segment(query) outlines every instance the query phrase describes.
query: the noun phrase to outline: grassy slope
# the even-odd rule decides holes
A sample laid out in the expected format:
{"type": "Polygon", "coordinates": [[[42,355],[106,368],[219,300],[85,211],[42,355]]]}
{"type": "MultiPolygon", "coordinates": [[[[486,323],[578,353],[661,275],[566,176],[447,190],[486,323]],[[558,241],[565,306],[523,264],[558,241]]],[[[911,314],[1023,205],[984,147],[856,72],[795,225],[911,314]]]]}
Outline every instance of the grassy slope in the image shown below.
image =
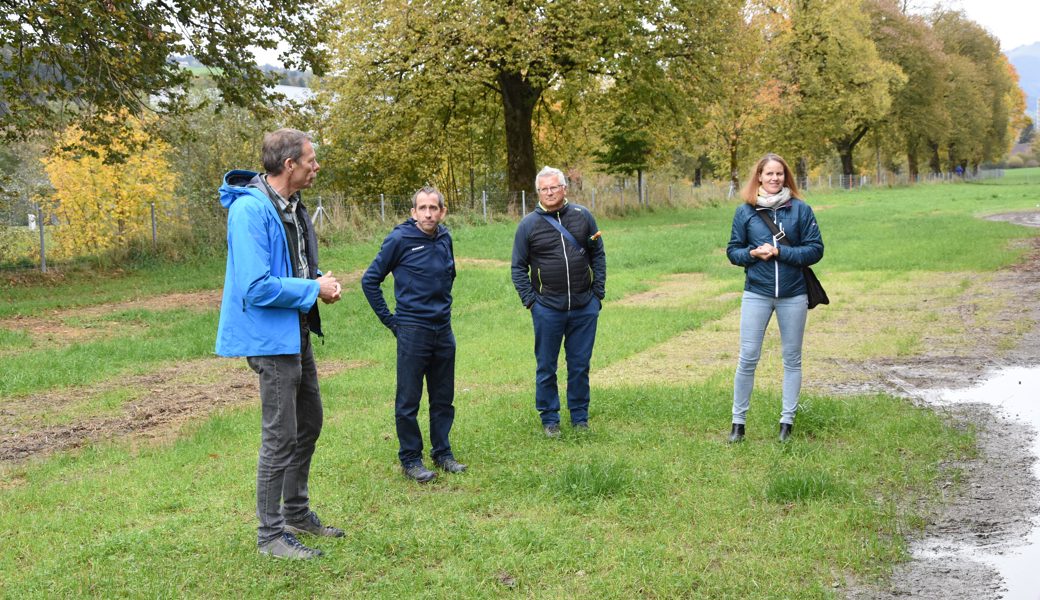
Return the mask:
{"type": "MultiPolygon", "coordinates": [[[[323,380],[327,422],[312,471],[312,497],[324,520],[348,528],[347,538],[318,543],[330,556],[308,564],[273,563],[255,556],[253,502],[258,412],[255,406],[226,412],[194,428],[171,446],[132,449],[116,443],[5,472],[0,492],[0,528],[9,534],[0,553],[0,596],[252,596],[493,597],[516,592],[535,597],[828,597],[845,572],[870,573],[902,555],[900,532],[918,522],[899,508],[901,499],[928,493],[940,459],[969,451],[971,437],[948,429],[933,415],[890,397],[812,398],[799,416],[795,444],[773,443],[779,382],[761,380],[749,423],[750,442],[734,448],[721,443],[729,418],[730,373],[719,371],[699,385],[618,386],[593,390],[593,433],[551,441],[541,438],[531,398],[532,357],[529,318],[514,296],[507,269],[463,262],[456,286],[455,328],[459,343],[457,418],[453,446],[472,471],[422,488],[403,480],[396,471],[392,411],[394,345],[355,288],[346,301],[324,312],[330,336],[318,350],[319,359],[366,359],[373,364],[323,380]]],[[[974,214],[1035,206],[1038,190],[1008,181],[1000,185],[946,185],[884,191],[811,195],[828,248],[819,272],[883,271],[895,277],[917,270],[988,271],[1016,260],[1008,239],[1031,234],[1022,228],[976,220],[974,214]]],[[[667,273],[700,272],[740,289],[741,275],[718,250],[726,243],[732,206],[603,220],[610,272],[609,299],[645,290],[667,273]]],[[[206,355],[211,348],[215,314],[181,313],[140,316],[148,333],[54,351],[26,349],[25,359],[6,360],[2,395],[106,378],[166,361],[206,355]],[[61,374],[38,377],[30,373],[41,363],[61,374]]],[[[67,287],[8,290],[7,315],[118,298],[128,288],[144,294],[219,285],[221,264],[130,274],[116,282],[70,282],[67,287]]],[[[649,310],[606,303],[593,368],[607,366],[718,317],[720,308],[649,310]]],[[[508,261],[513,226],[497,225],[455,231],[458,256],[508,261]]],[[[347,272],[363,268],[379,244],[373,241],[325,250],[324,267],[347,272]]]]}

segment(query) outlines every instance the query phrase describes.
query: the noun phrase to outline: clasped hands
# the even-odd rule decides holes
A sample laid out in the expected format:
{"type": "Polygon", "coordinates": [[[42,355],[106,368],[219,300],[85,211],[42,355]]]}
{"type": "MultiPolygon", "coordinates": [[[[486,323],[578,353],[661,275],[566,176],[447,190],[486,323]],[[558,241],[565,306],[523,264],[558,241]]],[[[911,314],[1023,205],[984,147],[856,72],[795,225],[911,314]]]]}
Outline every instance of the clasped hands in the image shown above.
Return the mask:
{"type": "Polygon", "coordinates": [[[768,243],[765,243],[760,246],[750,251],[750,255],[761,260],[766,261],[778,256],[779,252],[778,248],[768,243]]]}
{"type": "Polygon", "coordinates": [[[333,275],[331,270],[316,279],[320,287],[318,296],[325,304],[331,304],[336,302],[341,299],[342,286],[333,275]]]}

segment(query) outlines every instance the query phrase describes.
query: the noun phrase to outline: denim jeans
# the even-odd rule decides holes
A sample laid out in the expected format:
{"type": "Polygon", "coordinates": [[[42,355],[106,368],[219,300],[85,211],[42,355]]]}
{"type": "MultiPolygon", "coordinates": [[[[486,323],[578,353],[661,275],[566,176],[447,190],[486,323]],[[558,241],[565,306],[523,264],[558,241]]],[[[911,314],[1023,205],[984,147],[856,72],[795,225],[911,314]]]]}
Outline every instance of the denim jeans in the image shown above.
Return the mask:
{"type": "Polygon", "coordinates": [[[262,411],[262,431],[257,472],[257,515],[260,522],[258,530],[258,544],[264,544],[282,534],[285,520],[298,520],[309,512],[308,481],[311,459],[323,424],[323,412],[316,369],[308,331],[305,327],[301,333],[301,353],[292,355],[255,356],[247,358],[248,364],[259,376],[262,411]]]}
{"type": "Polygon", "coordinates": [[[755,372],[760,357],[765,330],[774,311],[776,314],[781,336],[782,358],[784,372],[782,391],[782,407],[780,423],[793,424],[798,405],[802,376],[801,362],[803,338],[808,309],[806,294],[784,298],[774,298],[744,290],[741,306],[739,359],[734,380],[733,424],[745,424],[754,382],[755,372]]]}
{"type": "Polygon", "coordinates": [[[449,436],[455,413],[453,404],[456,343],[451,326],[448,324],[438,328],[404,325],[397,325],[397,382],[395,404],[395,420],[399,446],[399,458],[403,466],[408,467],[421,461],[423,450],[422,434],[417,419],[425,376],[429,400],[431,456],[434,460],[452,457],[449,436]]]}
{"type": "Polygon", "coordinates": [[[544,425],[559,423],[560,400],[557,378],[557,364],[562,343],[565,350],[567,365],[567,404],[572,424],[587,422],[590,399],[589,372],[601,302],[594,297],[586,306],[568,311],[549,308],[536,301],[531,308],[535,339],[536,377],[535,404],[544,425]]]}

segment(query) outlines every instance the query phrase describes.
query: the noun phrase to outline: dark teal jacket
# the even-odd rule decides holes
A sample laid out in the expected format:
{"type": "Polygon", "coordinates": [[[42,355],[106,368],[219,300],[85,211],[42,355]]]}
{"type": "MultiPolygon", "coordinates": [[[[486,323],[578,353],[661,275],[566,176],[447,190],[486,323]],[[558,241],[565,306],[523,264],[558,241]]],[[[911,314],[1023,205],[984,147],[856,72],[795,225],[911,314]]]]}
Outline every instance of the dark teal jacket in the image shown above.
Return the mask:
{"type": "Polygon", "coordinates": [[[395,227],[385,239],[379,252],[361,279],[364,294],[380,321],[395,333],[399,324],[438,328],[450,323],[453,283],[456,273],[451,235],[446,227],[439,225],[433,236],[429,236],[417,227],[415,219],[411,218],[395,227]],[[391,271],[394,276],[395,312],[391,313],[385,301],[380,285],[391,271]]]}
{"type": "Polygon", "coordinates": [[[824,246],[814,214],[810,206],[801,200],[792,198],[787,204],[777,210],[759,209],[743,202],[735,211],[730,239],[727,248],[727,256],[732,264],[744,267],[746,276],[745,289],[761,295],[777,298],[785,298],[807,293],[801,268],[815,264],[823,258],[824,246]],[[780,253],[777,258],[765,261],[752,257],[749,252],[764,243],[769,243],[779,247],[780,253]],[[763,211],[785,234],[791,245],[776,242],[769,228],[755,212],[763,211]]]}

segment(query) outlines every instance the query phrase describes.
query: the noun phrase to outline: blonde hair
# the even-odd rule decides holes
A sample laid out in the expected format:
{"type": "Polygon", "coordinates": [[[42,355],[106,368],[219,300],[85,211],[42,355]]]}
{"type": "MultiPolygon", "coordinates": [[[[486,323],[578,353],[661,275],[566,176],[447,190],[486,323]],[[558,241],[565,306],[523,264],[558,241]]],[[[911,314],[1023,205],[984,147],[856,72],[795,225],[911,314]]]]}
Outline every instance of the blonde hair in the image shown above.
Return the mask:
{"type": "Polygon", "coordinates": [[[741,198],[747,203],[753,206],[756,204],[760,183],[759,178],[766,164],[771,161],[775,161],[782,165],[784,173],[784,186],[790,189],[791,196],[794,198],[800,198],[800,193],[795,179],[786,161],[780,156],[774,153],[767,153],[755,164],[745,185],[741,191],[741,198]]]}

